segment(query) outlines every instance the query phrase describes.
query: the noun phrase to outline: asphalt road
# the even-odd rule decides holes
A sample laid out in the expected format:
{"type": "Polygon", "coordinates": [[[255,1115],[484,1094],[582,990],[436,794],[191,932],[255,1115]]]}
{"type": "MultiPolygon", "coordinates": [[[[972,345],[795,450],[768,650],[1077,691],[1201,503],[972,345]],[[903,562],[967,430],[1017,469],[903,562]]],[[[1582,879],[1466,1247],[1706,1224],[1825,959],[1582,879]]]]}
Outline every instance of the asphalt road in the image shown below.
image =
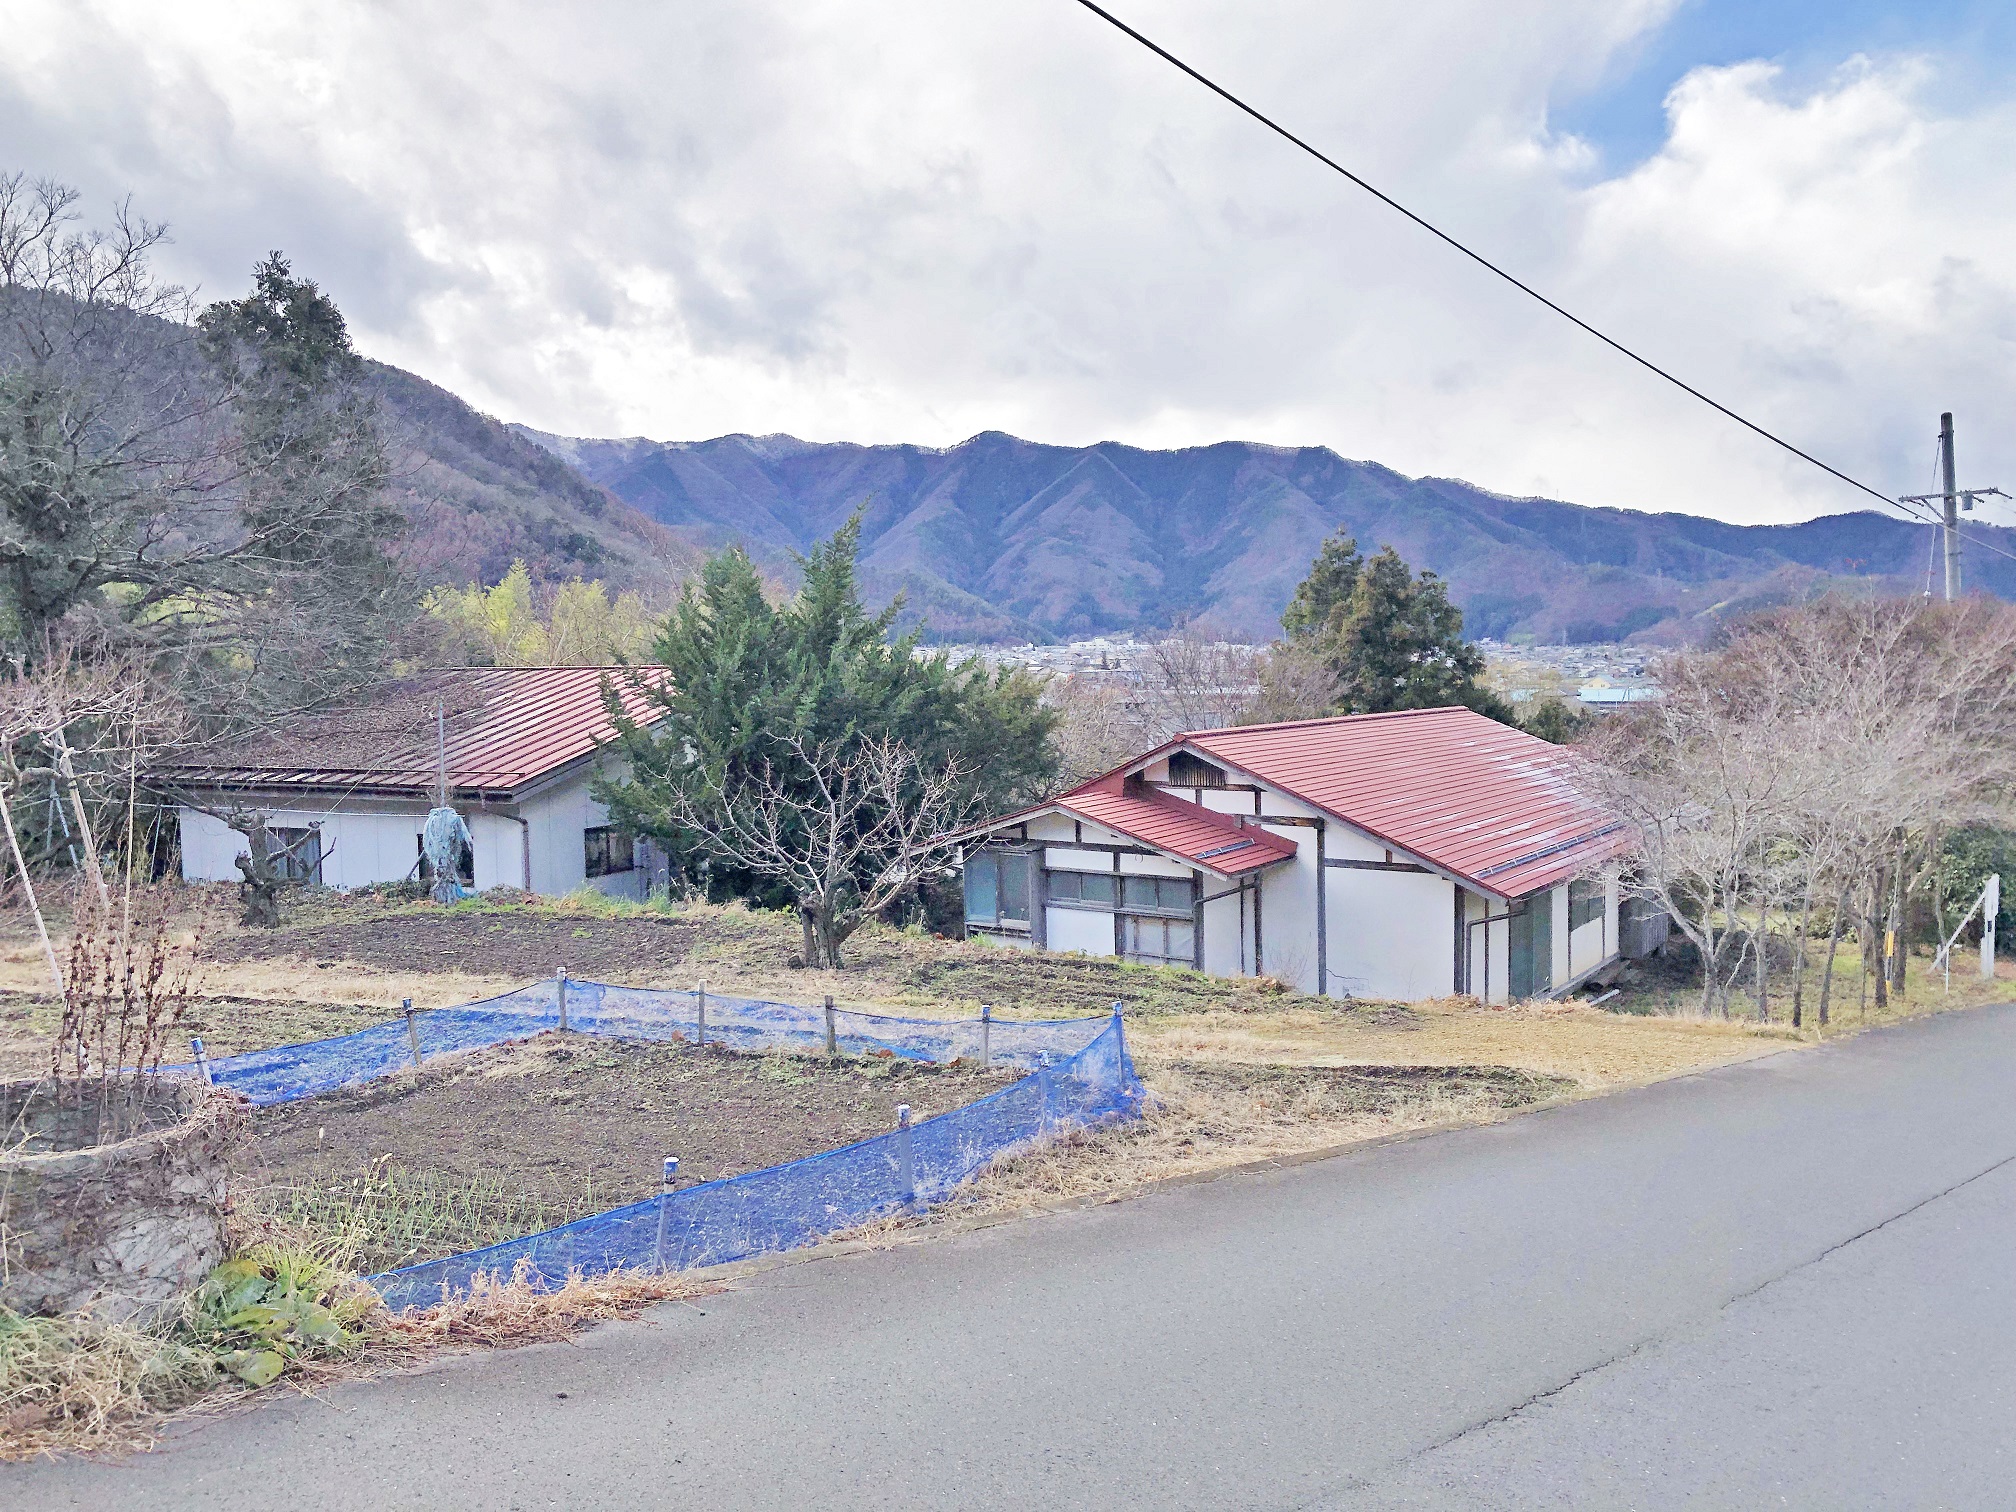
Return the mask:
{"type": "Polygon", "coordinates": [[[1953,1015],[1514,1120],[873,1255],[783,1267],[722,1295],[556,1346],[492,1354],[196,1426],[159,1453],[125,1463],[0,1467],[0,1506],[119,1508],[737,1508],[2012,1507],[2016,1490],[2016,1007],[1953,1015]]]}

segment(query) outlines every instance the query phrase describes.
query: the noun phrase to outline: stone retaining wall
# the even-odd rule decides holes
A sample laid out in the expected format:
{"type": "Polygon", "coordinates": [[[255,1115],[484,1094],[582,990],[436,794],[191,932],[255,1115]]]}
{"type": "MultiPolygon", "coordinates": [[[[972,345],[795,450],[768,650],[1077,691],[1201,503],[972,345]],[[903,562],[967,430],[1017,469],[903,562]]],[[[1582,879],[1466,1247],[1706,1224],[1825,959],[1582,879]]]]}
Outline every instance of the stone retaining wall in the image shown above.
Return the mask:
{"type": "MultiPolygon", "coordinates": [[[[171,1301],[197,1284],[225,1255],[226,1159],[248,1124],[244,1106],[232,1095],[190,1084],[170,1084],[158,1090],[160,1126],[122,1141],[85,1148],[0,1155],[0,1304],[24,1313],[51,1314],[89,1309],[102,1318],[126,1319],[171,1301]]],[[[14,1083],[0,1099],[18,1109],[29,1087],[14,1083]]]]}

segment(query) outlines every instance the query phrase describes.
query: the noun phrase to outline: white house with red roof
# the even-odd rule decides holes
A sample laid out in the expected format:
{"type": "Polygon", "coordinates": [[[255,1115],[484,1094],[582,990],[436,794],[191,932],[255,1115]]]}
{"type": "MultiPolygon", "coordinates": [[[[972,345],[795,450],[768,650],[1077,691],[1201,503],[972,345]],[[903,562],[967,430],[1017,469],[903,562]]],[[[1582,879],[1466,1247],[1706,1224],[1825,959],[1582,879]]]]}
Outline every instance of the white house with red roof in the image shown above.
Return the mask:
{"type": "Polygon", "coordinates": [[[982,825],[964,855],[967,932],[1002,944],[1181,966],[1223,976],[1273,976],[1309,993],[1405,1001],[1466,993],[1494,1002],[1559,993],[1616,968],[1621,958],[1616,864],[1628,837],[1622,823],[1575,790],[1561,749],[1462,707],[1187,732],[1051,802],[982,825]]]}
{"type": "Polygon", "coordinates": [[[369,697],[220,749],[185,754],[151,770],[148,783],[178,805],[182,875],[187,880],[235,881],[247,841],[217,815],[239,806],[268,811],[270,832],[289,849],[287,871],[299,880],[349,888],[421,875],[420,833],[445,777],[448,801],[462,814],[474,842],[464,853],[462,882],[479,890],[499,885],[556,895],[584,885],[618,896],[641,897],[664,872],[663,856],[612,825],[591,784],[606,762],[602,747],[613,735],[604,686],[615,687],[629,718],[648,724],[654,712],[628,673],[595,667],[440,670],[378,689],[369,697]]]}

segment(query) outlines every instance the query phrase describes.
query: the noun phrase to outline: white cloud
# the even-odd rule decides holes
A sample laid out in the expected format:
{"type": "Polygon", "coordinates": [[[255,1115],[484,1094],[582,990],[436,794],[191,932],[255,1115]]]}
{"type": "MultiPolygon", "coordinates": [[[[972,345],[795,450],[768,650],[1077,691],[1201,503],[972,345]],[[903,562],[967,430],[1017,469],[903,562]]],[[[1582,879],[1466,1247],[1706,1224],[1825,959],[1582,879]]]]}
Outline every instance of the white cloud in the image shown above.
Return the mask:
{"type": "MultiPolygon", "coordinates": [[[[1188,83],[1066,0],[1000,5],[922,0],[751,0],[705,3],[210,5],[6,0],[11,46],[0,57],[0,137],[19,166],[66,175],[102,199],[123,191],[178,226],[177,258],[212,292],[234,291],[259,253],[281,245],[339,296],[367,350],[433,377],[495,412],[557,431],[687,438],[740,430],[943,444],[990,426],[1054,441],[1302,441],[1507,490],[1760,519],[1855,507],[1855,498],[1607,354],[1188,83]]],[[[1698,72],[1674,91],[1664,150],[1623,176],[1596,181],[1587,147],[1548,132],[1545,102],[1592,80],[1672,9],[1672,0],[1546,0],[1542,3],[1135,0],[1127,15],[1408,202],[1692,380],[1886,487],[1918,491],[1937,410],[1961,412],[1964,471],[2016,480],[2016,445],[1990,429],[2006,409],[2016,315],[2016,266],[2000,249],[2016,220],[2008,102],[1943,117],[1929,61],[1854,62],[1812,94],[1791,97],[1761,64],[1698,72]]]]}

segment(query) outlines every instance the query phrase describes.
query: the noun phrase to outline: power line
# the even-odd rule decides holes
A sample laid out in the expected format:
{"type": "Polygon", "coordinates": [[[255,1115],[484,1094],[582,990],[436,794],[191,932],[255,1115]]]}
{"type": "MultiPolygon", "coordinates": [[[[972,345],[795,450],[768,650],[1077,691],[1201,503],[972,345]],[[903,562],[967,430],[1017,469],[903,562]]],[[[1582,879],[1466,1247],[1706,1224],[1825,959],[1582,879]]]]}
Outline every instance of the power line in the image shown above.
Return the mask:
{"type": "MultiPolygon", "coordinates": [[[[1092,0],[1076,0],[1083,7],[1218,96],[1436,238],[1620,354],[1766,440],[1858,490],[1919,520],[1937,520],[1936,516],[1918,513],[1910,504],[1886,494],[1831,465],[1726,406],[1572,313],[1494,262],[1419,215],[1092,0]]],[[[2016,554],[1974,537],[1965,537],[1982,548],[2016,561],[2016,554]]]]}

